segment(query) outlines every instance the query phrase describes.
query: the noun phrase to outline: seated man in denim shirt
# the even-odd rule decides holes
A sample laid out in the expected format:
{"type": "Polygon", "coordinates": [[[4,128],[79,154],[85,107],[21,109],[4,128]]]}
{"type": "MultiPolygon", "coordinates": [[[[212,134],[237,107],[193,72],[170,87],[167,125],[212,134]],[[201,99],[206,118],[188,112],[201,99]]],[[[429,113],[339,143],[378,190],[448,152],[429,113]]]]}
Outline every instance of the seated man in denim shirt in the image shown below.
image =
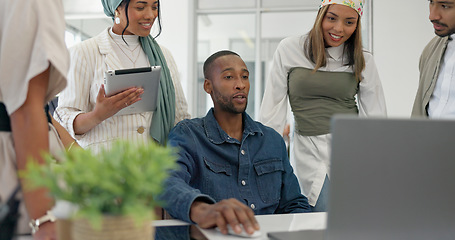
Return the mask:
{"type": "Polygon", "coordinates": [[[253,214],[273,214],[310,212],[307,198],[301,194],[297,179],[289,162],[285,144],[280,134],[272,129],[252,120],[245,112],[250,85],[248,68],[238,54],[230,51],[220,51],[209,57],[204,64],[204,90],[211,95],[214,105],[205,117],[182,121],[176,125],[169,135],[169,145],[179,147],[178,171],[172,173],[160,198],[167,203],[165,207],[172,217],[197,224],[202,228],[219,227],[222,233],[227,234],[227,223],[238,233],[242,231],[241,224],[248,234],[260,229],[253,214]]]}

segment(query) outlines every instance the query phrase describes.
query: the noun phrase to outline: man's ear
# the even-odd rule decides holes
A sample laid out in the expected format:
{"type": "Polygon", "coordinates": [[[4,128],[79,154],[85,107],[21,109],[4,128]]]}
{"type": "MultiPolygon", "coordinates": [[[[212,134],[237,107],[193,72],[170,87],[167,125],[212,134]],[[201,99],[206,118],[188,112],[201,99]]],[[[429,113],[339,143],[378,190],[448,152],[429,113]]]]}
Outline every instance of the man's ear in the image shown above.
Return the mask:
{"type": "Polygon", "coordinates": [[[210,80],[206,79],[204,81],[204,86],[203,84],[205,92],[207,92],[209,94],[213,93],[212,92],[212,82],[210,80]]]}

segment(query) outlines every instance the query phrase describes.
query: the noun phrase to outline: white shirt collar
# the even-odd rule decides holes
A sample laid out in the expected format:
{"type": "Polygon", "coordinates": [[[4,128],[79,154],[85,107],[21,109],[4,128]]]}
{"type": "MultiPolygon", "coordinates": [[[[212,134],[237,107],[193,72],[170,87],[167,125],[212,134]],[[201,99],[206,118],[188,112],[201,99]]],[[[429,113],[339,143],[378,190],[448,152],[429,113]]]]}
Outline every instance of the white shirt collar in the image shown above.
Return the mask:
{"type": "Polygon", "coordinates": [[[344,43],[337,47],[330,47],[326,48],[327,54],[328,52],[328,57],[329,57],[335,60],[335,61],[342,60],[344,48],[344,43]]]}
{"type": "Polygon", "coordinates": [[[446,54],[447,52],[451,52],[450,49],[454,49],[455,47],[455,42],[454,40],[455,34],[451,34],[453,35],[450,35],[446,50],[446,54]]]}

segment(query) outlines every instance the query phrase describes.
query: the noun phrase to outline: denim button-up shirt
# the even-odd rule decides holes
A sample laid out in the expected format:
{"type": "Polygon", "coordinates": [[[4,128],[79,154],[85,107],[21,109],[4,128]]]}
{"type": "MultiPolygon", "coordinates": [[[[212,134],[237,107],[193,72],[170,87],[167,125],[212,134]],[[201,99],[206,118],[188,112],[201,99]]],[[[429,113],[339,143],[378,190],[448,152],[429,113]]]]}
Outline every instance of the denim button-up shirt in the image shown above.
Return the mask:
{"type": "Polygon", "coordinates": [[[210,203],[214,203],[229,198],[235,198],[249,206],[257,215],[266,214],[295,213],[310,212],[307,198],[301,194],[299,184],[288,159],[285,145],[281,135],[272,129],[252,120],[245,112],[243,116],[243,123],[244,129],[241,143],[235,138],[229,137],[227,133],[222,130],[214,116],[212,108],[204,118],[191,119],[183,120],[174,127],[169,136],[169,144],[179,148],[178,170],[172,172],[159,199],[166,203],[164,208],[175,218],[191,222],[189,214],[191,205],[196,199],[210,203]]]}

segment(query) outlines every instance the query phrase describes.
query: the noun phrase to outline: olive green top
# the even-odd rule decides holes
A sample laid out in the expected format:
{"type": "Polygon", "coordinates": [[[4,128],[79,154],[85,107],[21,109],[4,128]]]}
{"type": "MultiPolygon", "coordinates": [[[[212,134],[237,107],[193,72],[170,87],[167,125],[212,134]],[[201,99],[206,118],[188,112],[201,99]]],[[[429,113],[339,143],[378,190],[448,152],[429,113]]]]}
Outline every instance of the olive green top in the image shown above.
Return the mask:
{"type": "Polygon", "coordinates": [[[309,69],[301,67],[290,68],[288,76],[288,92],[290,104],[295,117],[296,129],[300,135],[311,136],[326,134],[330,132],[330,119],[335,114],[358,114],[358,110],[355,97],[358,91],[358,82],[353,73],[347,72],[331,72],[319,71],[313,72],[313,69],[309,69]]]}

